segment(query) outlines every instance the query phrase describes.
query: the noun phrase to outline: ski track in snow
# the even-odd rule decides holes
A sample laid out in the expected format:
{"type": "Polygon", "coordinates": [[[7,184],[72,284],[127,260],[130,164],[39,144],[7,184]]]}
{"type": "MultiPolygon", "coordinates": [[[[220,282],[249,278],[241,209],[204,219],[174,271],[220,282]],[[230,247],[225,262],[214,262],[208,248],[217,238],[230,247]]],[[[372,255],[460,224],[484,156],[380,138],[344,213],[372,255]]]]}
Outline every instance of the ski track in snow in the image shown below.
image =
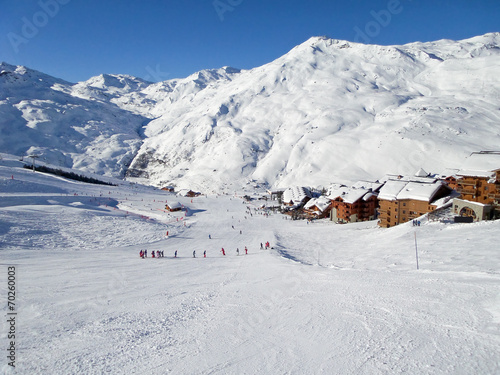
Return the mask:
{"type": "MultiPolygon", "coordinates": [[[[71,183],[0,164],[0,247],[3,263],[17,265],[18,310],[17,373],[28,374],[135,374],[244,374],[267,373],[294,374],[319,373],[344,374],[492,374],[500,372],[500,335],[499,256],[495,241],[500,222],[448,225],[428,222],[417,229],[421,270],[415,270],[414,228],[406,225],[384,230],[371,223],[336,225],[326,221],[307,222],[286,220],[280,215],[263,216],[258,202],[246,203],[238,196],[218,196],[183,198],[141,186],[100,187],[71,183]],[[162,212],[166,200],[179,200],[191,214],[162,212]],[[139,249],[164,250],[165,259],[139,259],[139,249]],[[23,192],[16,192],[18,181],[34,181],[39,184],[24,183],[23,192]],[[260,251],[260,244],[270,240],[273,249],[260,251]],[[227,256],[219,252],[224,246],[227,256]],[[201,258],[205,249],[209,257],[201,258]],[[36,191],[43,184],[43,193],[36,191]],[[245,245],[250,253],[244,256],[245,245]]],[[[2,272],[1,295],[6,295],[6,272],[2,272]]],[[[3,373],[13,373],[4,362],[0,363],[3,373]]]]}

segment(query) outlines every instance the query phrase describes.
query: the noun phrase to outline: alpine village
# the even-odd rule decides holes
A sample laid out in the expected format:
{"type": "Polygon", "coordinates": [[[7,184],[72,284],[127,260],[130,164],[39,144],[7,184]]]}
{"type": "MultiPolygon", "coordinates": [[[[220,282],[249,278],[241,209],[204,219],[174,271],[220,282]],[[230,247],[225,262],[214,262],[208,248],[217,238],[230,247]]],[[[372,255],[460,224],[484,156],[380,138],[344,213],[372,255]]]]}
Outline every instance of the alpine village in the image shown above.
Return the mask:
{"type": "Polygon", "coordinates": [[[414,225],[420,225],[421,220],[456,222],[473,222],[500,218],[500,151],[482,151],[472,153],[464,162],[461,169],[449,169],[439,174],[431,174],[421,168],[413,175],[387,175],[376,181],[359,181],[353,185],[334,184],[320,192],[304,186],[267,190],[271,200],[280,203],[279,209],[294,219],[305,219],[309,220],[329,218],[333,222],[341,224],[373,220],[378,220],[379,227],[386,228],[412,221],[414,225]]]}

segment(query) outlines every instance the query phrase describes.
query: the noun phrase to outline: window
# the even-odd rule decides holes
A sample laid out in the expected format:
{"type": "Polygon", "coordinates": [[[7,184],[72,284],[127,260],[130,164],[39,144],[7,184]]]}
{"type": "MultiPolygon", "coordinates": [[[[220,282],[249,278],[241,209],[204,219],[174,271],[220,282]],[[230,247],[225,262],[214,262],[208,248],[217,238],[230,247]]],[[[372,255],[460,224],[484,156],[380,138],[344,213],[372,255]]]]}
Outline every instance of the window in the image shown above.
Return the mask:
{"type": "Polygon", "coordinates": [[[406,202],[403,202],[403,206],[406,206],[406,202]]]}

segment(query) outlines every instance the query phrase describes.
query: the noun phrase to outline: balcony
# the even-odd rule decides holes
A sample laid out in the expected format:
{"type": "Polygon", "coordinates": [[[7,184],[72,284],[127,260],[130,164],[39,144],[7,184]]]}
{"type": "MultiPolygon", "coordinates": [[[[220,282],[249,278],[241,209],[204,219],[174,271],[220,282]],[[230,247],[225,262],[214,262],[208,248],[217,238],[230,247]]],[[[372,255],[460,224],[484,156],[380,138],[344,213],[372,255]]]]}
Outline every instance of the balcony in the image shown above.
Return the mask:
{"type": "Polygon", "coordinates": [[[457,181],[457,184],[459,187],[464,186],[474,186],[474,188],[476,187],[477,183],[477,182],[473,181],[475,182],[468,182],[460,180],[461,181],[457,181]]]}
{"type": "Polygon", "coordinates": [[[476,190],[475,189],[465,188],[458,187],[457,189],[457,193],[458,192],[465,195],[474,195],[476,194],[476,190]]]}

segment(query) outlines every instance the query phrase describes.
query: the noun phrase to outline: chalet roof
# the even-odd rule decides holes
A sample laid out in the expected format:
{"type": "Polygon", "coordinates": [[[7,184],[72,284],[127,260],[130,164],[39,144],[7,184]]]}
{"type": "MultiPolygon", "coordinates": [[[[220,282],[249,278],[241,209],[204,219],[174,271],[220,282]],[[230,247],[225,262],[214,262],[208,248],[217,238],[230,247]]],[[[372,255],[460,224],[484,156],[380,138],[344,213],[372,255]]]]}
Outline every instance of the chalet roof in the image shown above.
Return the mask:
{"type": "Polygon", "coordinates": [[[182,205],[178,202],[169,202],[171,203],[167,203],[166,206],[167,206],[171,209],[183,208],[182,207],[182,205]]]}
{"type": "Polygon", "coordinates": [[[385,184],[381,189],[379,193],[379,199],[392,201],[397,199],[397,196],[402,189],[406,186],[408,182],[404,180],[388,180],[385,184]]]}
{"type": "Polygon", "coordinates": [[[359,188],[342,186],[335,189],[331,189],[328,193],[328,199],[334,200],[340,198],[346,203],[352,204],[362,198],[371,191],[363,188],[359,188]]]}
{"type": "Polygon", "coordinates": [[[465,161],[461,169],[456,174],[460,176],[471,177],[491,177],[494,171],[500,169],[500,152],[481,152],[477,153],[472,153],[465,161]]]}
{"type": "Polygon", "coordinates": [[[304,207],[305,209],[309,209],[315,206],[316,207],[322,212],[323,212],[328,208],[331,203],[331,200],[324,196],[320,196],[322,197],[315,198],[308,201],[304,207]]]}
{"type": "Polygon", "coordinates": [[[434,197],[444,185],[441,181],[435,181],[431,183],[414,181],[394,180],[389,180],[382,188],[378,196],[382,200],[387,200],[391,201],[398,200],[416,200],[430,202],[432,201],[434,197]]]}
{"type": "Polygon", "coordinates": [[[192,191],[194,190],[188,189],[181,189],[177,194],[177,196],[187,196],[189,193],[198,195],[199,193],[192,191]]]}
{"type": "Polygon", "coordinates": [[[302,187],[297,186],[295,187],[287,188],[283,193],[282,201],[285,202],[291,202],[294,204],[302,203],[306,198],[311,198],[312,196],[308,188],[302,187]]]}
{"type": "Polygon", "coordinates": [[[369,191],[365,189],[356,189],[352,188],[348,191],[342,196],[341,197],[345,203],[353,204],[365,196],[369,191]]]}
{"type": "Polygon", "coordinates": [[[450,168],[446,168],[441,172],[439,174],[442,179],[444,179],[448,177],[457,177],[457,173],[459,172],[459,169],[450,168]]]}
{"type": "Polygon", "coordinates": [[[427,183],[409,182],[404,187],[398,194],[396,199],[400,200],[409,199],[423,201],[431,202],[436,194],[443,186],[442,182],[439,181],[431,184],[427,183]]]}
{"type": "Polygon", "coordinates": [[[385,182],[392,180],[405,181],[412,181],[417,182],[432,183],[438,180],[435,176],[428,175],[424,177],[416,176],[404,176],[400,175],[386,174],[381,180],[385,182]]]}

